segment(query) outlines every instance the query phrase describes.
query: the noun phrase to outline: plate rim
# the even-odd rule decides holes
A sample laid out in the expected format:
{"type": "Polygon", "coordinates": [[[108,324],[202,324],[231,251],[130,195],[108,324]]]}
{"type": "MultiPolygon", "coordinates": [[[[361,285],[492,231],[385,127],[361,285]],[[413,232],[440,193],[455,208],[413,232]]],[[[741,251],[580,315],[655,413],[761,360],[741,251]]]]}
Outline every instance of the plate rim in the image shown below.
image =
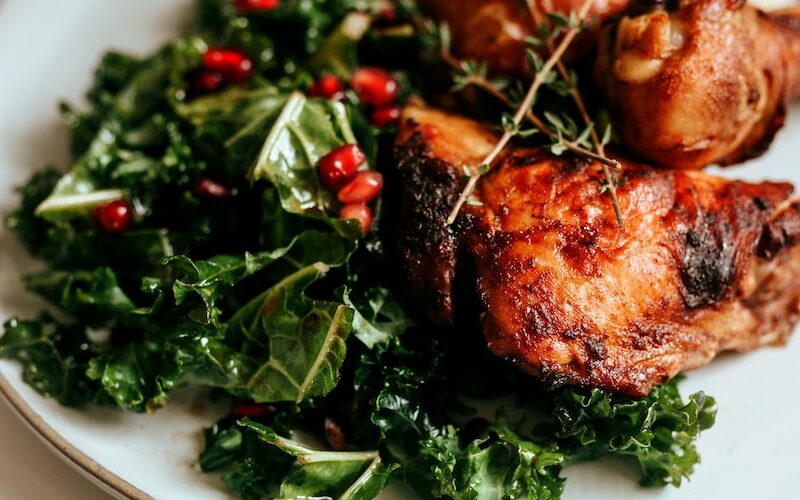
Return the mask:
{"type": "Polygon", "coordinates": [[[90,457],[66,439],[52,427],[26,402],[24,398],[13,386],[6,376],[0,372],[0,394],[12,409],[17,417],[29,427],[40,440],[44,442],[59,457],[78,472],[115,497],[134,500],[145,500],[153,498],[90,457]]]}

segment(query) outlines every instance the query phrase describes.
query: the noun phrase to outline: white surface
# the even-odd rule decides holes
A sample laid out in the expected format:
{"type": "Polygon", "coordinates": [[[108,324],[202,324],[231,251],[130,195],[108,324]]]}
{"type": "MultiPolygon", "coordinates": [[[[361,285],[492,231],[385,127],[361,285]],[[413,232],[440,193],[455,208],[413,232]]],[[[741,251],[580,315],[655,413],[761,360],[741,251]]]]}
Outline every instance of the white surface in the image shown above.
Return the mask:
{"type": "MultiPolygon", "coordinates": [[[[66,134],[58,119],[55,102],[64,98],[75,102],[85,90],[101,53],[112,46],[143,54],[173,34],[188,11],[189,0],[104,1],[6,0],[0,7],[0,211],[5,215],[16,203],[9,190],[46,162],[66,162],[66,134]]],[[[797,476],[800,472],[800,433],[795,431],[800,410],[800,398],[796,398],[796,382],[800,377],[800,339],[794,339],[786,349],[766,349],[744,356],[726,356],[708,367],[692,373],[683,385],[684,394],[702,388],[719,399],[718,424],[700,438],[699,447],[704,460],[691,481],[680,489],[642,490],[635,486],[630,468],[614,460],[567,469],[566,499],[596,498],[699,499],[800,498],[797,476]]],[[[216,479],[196,472],[194,464],[200,444],[199,429],[213,418],[213,411],[188,412],[191,401],[170,407],[152,416],[134,416],[100,409],[81,414],[39,397],[20,381],[16,364],[0,361],[0,373],[11,381],[25,400],[69,441],[107,468],[157,498],[209,500],[227,498],[216,479]]],[[[42,447],[17,425],[7,424],[8,412],[0,410],[0,498],[103,498],[50,460],[42,459],[42,447]]],[[[725,174],[752,179],[792,179],[800,185],[800,161],[796,153],[800,144],[800,121],[797,113],[766,157],[745,167],[729,170],[725,174]]],[[[0,320],[14,314],[34,312],[37,304],[18,287],[17,275],[32,265],[10,235],[0,228],[0,320]]],[[[404,498],[402,492],[385,497],[404,498]]]]}
{"type": "Polygon", "coordinates": [[[4,401],[0,401],[0,438],[2,442],[0,449],[0,498],[5,499],[46,500],[57,498],[61,500],[110,500],[111,497],[86,479],[61,460],[32,433],[4,401]]]}

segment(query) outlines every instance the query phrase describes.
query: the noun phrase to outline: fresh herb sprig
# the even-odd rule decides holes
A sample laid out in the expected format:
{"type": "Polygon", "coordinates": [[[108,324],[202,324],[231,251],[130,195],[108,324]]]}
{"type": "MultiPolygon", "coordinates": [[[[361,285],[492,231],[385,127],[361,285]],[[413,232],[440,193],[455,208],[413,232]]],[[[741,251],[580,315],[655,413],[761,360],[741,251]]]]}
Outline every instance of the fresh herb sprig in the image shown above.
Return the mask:
{"type": "Polygon", "coordinates": [[[453,224],[463,206],[468,200],[474,191],[480,178],[490,169],[492,164],[513,137],[519,134],[519,126],[531,108],[538,91],[548,80],[553,69],[577,35],[583,30],[584,23],[595,0],[585,0],[574,21],[567,26],[561,41],[545,62],[538,68],[526,94],[520,105],[509,122],[504,125],[504,132],[494,147],[483,159],[478,166],[471,168],[471,174],[455,205],[447,218],[447,225],[453,224]]]}
{"type": "MultiPolygon", "coordinates": [[[[568,87],[568,93],[573,100],[591,138],[593,147],[598,157],[608,159],[605,152],[605,146],[610,138],[610,128],[607,128],[602,141],[598,136],[596,128],[589,114],[577,84],[573,84],[568,87]]],[[[610,166],[616,169],[620,168],[619,162],[610,160],[615,164],[611,165],[605,161],[600,161],[604,177],[602,192],[608,191],[611,199],[617,222],[620,227],[624,226],[624,221],[617,197],[617,187],[625,184],[611,170],[610,166]]],[[[554,17],[543,17],[536,6],[536,0],[527,0],[530,13],[536,26],[542,26],[546,29],[552,27],[554,17]]],[[[564,63],[560,58],[556,63],[556,68],[565,82],[574,80],[564,63]]],[[[551,54],[554,50],[552,38],[546,36],[541,38],[545,46],[544,48],[551,54]]]]}
{"type": "MultiPolygon", "coordinates": [[[[0,342],[0,357],[20,360],[27,384],[69,406],[96,404],[149,413],[168,403],[172,390],[187,384],[207,386],[234,399],[230,414],[206,431],[206,447],[198,461],[203,471],[217,473],[239,498],[333,497],[366,500],[375,497],[391,478],[407,482],[422,498],[558,498],[563,490],[562,466],[611,454],[638,461],[646,485],[679,484],[699,460],[693,442],[714,421],[714,400],[700,393],[683,400],[673,379],[645,398],[619,397],[597,390],[562,388],[551,391],[489,354],[477,328],[458,336],[432,325],[414,321],[396,281],[401,271],[382,249],[389,244],[377,230],[364,240],[346,223],[330,216],[335,203],[319,184],[314,167],[320,153],[344,142],[358,142],[376,168],[383,167],[392,136],[369,125],[358,102],[339,103],[302,96],[312,77],[342,64],[351,68],[377,58],[384,66],[397,49],[382,52],[373,32],[321,58],[320,51],[353,12],[378,12],[386,2],[355,0],[283,0],[275,10],[241,15],[230,0],[201,0],[197,31],[144,60],[112,53],[101,62],[87,112],[64,109],[78,162],[71,179],[79,188],[118,188],[136,200],[136,222],[126,234],[106,234],[94,224],[88,207],[75,203],[40,218],[35,211],[64,178],[52,168],[35,175],[21,191],[21,205],[6,222],[48,267],[23,279],[26,287],[52,304],[59,314],[6,322],[0,342]],[[201,97],[187,92],[206,46],[233,45],[255,58],[252,81],[201,97]],[[491,406],[502,396],[517,395],[507,411],[539,412],[545,426],[532,429],[504,416],[501,408],[491,422],[478,417],[466,403],[482,397],[491,406]],[[328,444],[320,449],[309,447],[295,431],[304,431],[328,444]],[[197,180],[214,180],[223,193],[197,190],[197,180]]],[[[528,106],[522,118],[504,115],[504,130],[518,137],[542,133],[561,146],[601,163],[613,161],[591,151],[591,128],[581,130],[567,115],[547,113],[541,121],[528,106]]],[[[414,0],[397,2],[399,21],[431,25],[414,14],[414,0]]],[[[525,91],[491,82],[502,100],[512,109],[525,91]]],[[[540,85],[569,92],[572,79],[556,77],[557,61],[540,85]]],[[[412,82],[413,62],[388,64],[404,82],[412,82]]],[[[478,86],[488,81],[486,66],[464,64],[478,86]]],[[[554,22],[547,35],[555,37],[580,22],[577,16],[568,23],[554,22]]],[[[57,193],[62,202],[83,191],[57,193]]],[[[487,173],[489,162],[467,173],[487,173]]],[[[422,37],[407,42],[417,47],[426,44],[422,37]]]]}
{"type": "MultiPolygon", "coordinates": [[[[474,86],[497,100],[509,108],[515,108],[513,100],[507,95],[503,88],[507,82],[495,82],[488,79],[486,64],[472,61],[460,61],[455,58],[450,51],[446,35],[441,35],[441,59],[457,73],[454,78],[456,83],[451,90],[458,91],[469,86],[474,86]]],[[[544,134],[547,138],[554,141],[553,145],[573,152],[581,156],[616,169],[621,167],[619,162],[602,155],[597,154],[578,141],[574,141],[566,138],[535,114],[532,110],[528,110],[524,119],[535,128],[530,131],[544,134]]],[[[447,33],[446,25],[440,28],[440,33],[447,33]]]]}
{"type": "MultiPolygon", "coordinates": [[[[516,136],[529,136],[540,132],[553,142],[549,147],[556,155],[568,150],[600,164],[604,177],[602,192],[609,192],[618,226],[622,227],[624,221],[615,190],[626,182],[618,178],[612,171],[620,168],[620,163],[606,155],[605,146],[610,138],[610,128],[606,129],[602,139],[598,135],[576,83],[576,77],[567,70],[562,58],[574,38],[589,23],[585,20],[594,1],[586,1],[578,12],[567,17],[553,14],[544,19],[530,0],[528,4],[536,25],[540,31],[539,35],[528,40],[535,50],[528,50],[528,58],[536,73],[527,93],[513,116],[503,115],[502,125],[504,132],[495,147],[477,167],[469,168],[468,181],[457,202],[448,217],[447,224],[452,224],[464,203],[475,205],[481,204],[472,197],[479,178],[488,172],[492,163],[511,139],[516,136]],[[580,133],[569,116],[560,117],[551,113],[545,113],[546,122],[537,116],[532,109],[536,94],[544,84],[572,97],[585,127],[580,133]],[[524,129],[520,127],[523,118],[533,125],[533,129],[524,129]],[[545,62],[538,56],[536,50],[542,50],[550,56],[545,62]],[[558,45],[554,45],[554,39],[563,32],[563,37],[558,45]],[[555,69],[562,79],[558,82],[553,74],[555,69]]],[[[501,81],[495,82],[488,79],[486,64],[469,61],[459,61],[450,53],[449,32],[444,25],[440,31],[440,54],[443,61],[456,71],[454,91],[473,85],[509,107],[513,107],[514,102],[504,90],[508,83],[501,81]]]]}

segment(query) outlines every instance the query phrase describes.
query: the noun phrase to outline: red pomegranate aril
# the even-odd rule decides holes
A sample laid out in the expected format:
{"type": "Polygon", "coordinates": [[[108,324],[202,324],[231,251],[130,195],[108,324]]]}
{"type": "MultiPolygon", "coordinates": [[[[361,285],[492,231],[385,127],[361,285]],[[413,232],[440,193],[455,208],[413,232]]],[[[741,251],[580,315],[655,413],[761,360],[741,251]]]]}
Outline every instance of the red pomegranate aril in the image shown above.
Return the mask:
{"type": "Polygon", "coordinates": [[[397,96],[398,86],[396,80],[386,71],[380,68],[374,67],[364,67],[355,70],[351,78],[351,86],[360,97],[363,103],[375,107],[380,107],[389,105],[393,103],[397,96]]]}
{"type": "Polygon", "coordinates": [[[256,403],[238,402],[233,404],[231,411],[231,414],[237,417],[245,417],[253,419],[262,419],[272,417],[278,412],[275,406],[270,404],[256,403]]]}
{"type": "Polygon", "coordinates": [[[199,180],[194,186],[193,191],[194,194],[199,197],[212,199],[215,198],[227,198],[230,194],[230,190],[225,186],[212,180],[203,178],[199,180]]]}
{"type": "Polygon", "coordinates": [[[245,82],[251,75],[253,66],[251,60],[243,53],[237,50],[216,48],[209,48],[205,53],[203,57],[203,67],[208,71],[220,73],[226,82],[238,84],[245,82]]]}
{"type": "Polygon", "coordinates": [[[94,218],[102,230],[107,233],[114,234],[120,234],[125,232],[131,227],[133,215],[130,204],[125,200],[116,200],[98,205],[94,208],[93,213],[94,218]]]}
{"type": "Polygon", "coordinates": [[[325,438],[330,447],[335,451],[344,451],[347,447],[346,439],[342,429],[333,419],[326,417],[324,421],[323,430],[325,438]]]}
{"type": "Polygon", "coordinates": [[[342,100],[345,95],[345,88],[341,81],[334,75],[323,75],[312,84],[308,91],[308,95],[311,97],[319,97],[331,100],[342,100]]]}
{"type": "Polygon", "coordinates": [[[319,162],[319,173],[322,183],[327,187],[334,190],[338,189],[353,177],[360,166],[365,163],[366,157],[362,150],[356,144],[348,144],[335,149],[321,158],[319,162]]]}
{"type": "Polygon", "coordinates": [[[358,172],[352,180],[341,188],[337,196],[338,200],[345,204],[369,203],[379,195],[383,187],[383,176],[378,172],[370,170],[358,172]]]}
{"type": "Polygon", "coordinates": [[[401,113],[401,108],[398,106],[389,106],[377,108],[372,112],[371,118],[371,122],[375,127],[384,128],[397,122],[401,113]]]}
{"type": "Polygon", "coordinates": [[[339,215],[342,220],[357,220],[360,222],[362,229],[364,235],[368,234],[371,228],[373,215],[369,205],[363,204],[348,204],[342,207],[339,215]]]}
{"type": "Polygon", "coordinates": [[[397,11],[393,5],[389,4],[380,10],[379,15],[379,20],[382,24],[389,25],[393,25],[397,23],[398,19],[397,11]]]}
{"type": "Polygon", "coordinates": [[[213,93],[220,89],[223,84],[223,77],[221,73],[204,70],[201,70],[196,73],[192,79],[191,88],[191,92],[196,95],[204,95],[213,93]]]}
{"type": "Polygon", "coordinates": [[[266,11],[274,9],[280,6],[280,0],[235,0],[234,4],[238,12],[242,14],[246,14],[259,11],[266,11]]]}

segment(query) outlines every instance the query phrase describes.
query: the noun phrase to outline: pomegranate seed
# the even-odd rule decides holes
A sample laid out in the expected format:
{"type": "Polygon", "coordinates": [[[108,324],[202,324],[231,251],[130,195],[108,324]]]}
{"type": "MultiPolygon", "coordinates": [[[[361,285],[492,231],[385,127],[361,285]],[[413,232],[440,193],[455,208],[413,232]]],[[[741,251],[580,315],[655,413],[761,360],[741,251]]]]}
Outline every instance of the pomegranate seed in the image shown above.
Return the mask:
{"type": "Polygon", "coordinates": [[[360,166],[364,164],[366,160],[366,156],[357,144],[347,144],[332,151],[321,158],[319,162],[319,173],[322,183],[327,187],[331,189],[337,189],[350,180],[360,166]]]}
{"type": "Polygon", "coordinates": [[[223,84],[223,77],[221,73],[204,70],[201,70],[194,75],[191,84],[191,90],[194,95],[203,95],[213,93],[220,89],[223,84]]]}
{"type": "Polygon", "coordinates": [[[308,91],[308,95],[311,97],[320,97],[331,100],[342,100],[345,95],[345,88],[341,81],[335,75],[323,75],[312,84],[308,91]]]}
{"type": "Polygon", "coordinates": [[[274,9],[280,6],[280,0],[235,0],[234,2],[235,6],[239,13],[246,14],[258,11],[266,11],[274,9]]]}
{"type": "Polygon", "coordinates": [[[255,419],[261,419],[273,417],[277,412],[275,405],[268,404],[254,403],[238,402],[233,404],[231,411],[231,414],[238,418],[239,417],[245,417],[255,419]]]}
{"type": "Polygon", "coordinates": [[[351,86],[358,94],[363,102],[368,105],[376,107],[386,106],[393,103],[396,99],[398,88],[396,80],[386,71],[380,68],[374,67],[358,68],[353,74],[351,78],[351,86]]]}
{"type": "Polygon", "coordinates": [[[364,236],[370,231],[373,217],[372,212],[368,205],[361,203],[363,204],[349,204],[342,207],[339,214],[341,219],[346,220],[358,220],[361,225],[364,236]]]}
{"type": "Polygon", "coordinates": [[[326,417],[324,421],[324,425],[323,430],[326,441],[334,451],[342,451],[346,449],[346,441],[343,430],[341,428],[335,421],[330,418],[326,417]]]}
{"type": "Polygon", "coordinates": [[[384,183],[382,174],[372,170],[359,172],[354,176],[352,180],[341,188],[337,196],[340,202],[347,204],[367,203],[373,200],[381,192],[384,183]]]}
{"type": "Polygon", "coordinates": [[[102,230],[107,233],[114,234],[120,234],[126,232],[130,227],[132,223],[132,210],[129,204],[126,200],[117,200],[95,206],[93,215],[102,230]]]}
{"type": "Polygon", "coordinates": [[[239,84],[245,82],[251,75],[253,66],[251,60],[243,53],[237,50],[214,48],[209,48],[203,56],[203,65],[206,70],[220,73],[227,82],[235,84],[239,84]]]}
{"type": "Polygon", "coordinates": [[[400,116],[401,112],[401,108],[398,106],[389,106],[377,108],[372,112],[371,118],[371,122],[375,127],[384,128],[392,124],[396,123],[400,116]]]}
{"type": "Polygon", "coordinates": [[[389,25],[393,25],[397,23],[398,19],[397,11],[393,5],[389,4],[382,8],[379,14],[379,20],[382,24],[389,25]]]}
{"type": "Polygon", "coordinates": [[[206,198],[224,198],[230,196],[230,190],[225,186],[209,179],[203,179],[199,180],[193,187],[193,192],[196,196],[206,198]]]}

